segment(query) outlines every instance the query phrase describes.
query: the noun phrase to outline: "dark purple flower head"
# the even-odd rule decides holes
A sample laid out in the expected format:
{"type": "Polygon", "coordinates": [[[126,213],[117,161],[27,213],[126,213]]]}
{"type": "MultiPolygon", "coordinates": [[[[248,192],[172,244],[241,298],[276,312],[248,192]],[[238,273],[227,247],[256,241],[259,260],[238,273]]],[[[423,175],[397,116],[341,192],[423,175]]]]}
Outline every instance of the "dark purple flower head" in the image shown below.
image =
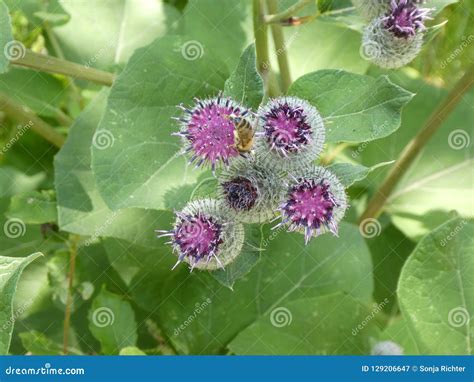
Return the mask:
{"type": "Polygon", "coordinates": [[[191,163],[196,162],[197,167],[205,163],[209,163],[214,171],[217,163],[224,163],[228,165],[230,160],[235,157],[239,156],[239,152],[236,147],[235,137],[234,133],[235,125],[232,118],[239,117],[245,117],[249,111],[228,98],[223,98],[219,95],[218,97],[204,100],[195,99],[196,104],[193,108],[188,109],[181,105],[180,108],[185,112],[183,116],[176,119],[181,122],[182,127],[180,132],[176,134],[183,137],[187,145],[186,151],[191,154],[191,163]]]}
{"type": "Polygon", "coordinates": [[[186,215],[179,213],[178,217],[180,220],[175,229],[173,238],[174,242],[179,248],[182,256],[187,256],[196,261],[206,258],[212,257],[217,251],[219,246],[222,242],[221,236],[222,232],[222,226],[215,222],[213,218],[203,215],[201,212],[194,215],[186,215]]]}
{"type": "Polygon", "coordinates": [[[191,202],[180,212],[176,212],[176,221],[173,229],[169,231],[157,230],[160,233],[158,237],[171,237],[168,243],[173,245],[174,250],[178,253],[178,261],[173,269],[180,263],[184,261],[190,265],[192,271],[195,267],[201,269],[213,270],[224,266],[229,263],[238,255],[243,244],[243,229],[241,225],[228,221],[215,200],[202,200],[191,202]]]}
{"type": "Polygon", "coordinates": [[[384,27],[391,32],[397,37],[404,38],[408,38],[415,35],[418,30],[425,30],[424,20],[428,18],[428,14],[432,10],[424,8],[418,8],[413,0],[391,0],[390,4],[391,8],[384,18],[384,27]]]}
{"type": "Polygon", "coordinates": [[[305,243],[307,244],[312,237],[329,231],[336,235],[338,231],[338,224],[344,214],[347,204],[344,188],[335,176],[325,169],[318,167],[305,172],[303,176],[296,178],[290,186],[285,202],[280,207],[283,219],[279,225],[288,225],[290,231],[302,231],[305,235],[305,243]]]}
{"type": "Polygon", "coordinates": [[[220,175],[218,181],[218,186],[219,200],[227,211],[238,221],[246,223],[263,223],[268,221],[275,216],[275,212],[284,197],[286,190],[284,183],[284,173],[267,167],[261,163],[254,157],[236,158],[228,168],[223,170],[220,175]]]}
{"type": "Polygon", "coordinates": [[[272,100],[259,109],[259,130],[257,134],[259,138],[256,154],[269,164],[285,170],[290,170],[301,163],[306,164],[314,160],[321,151],[324,143],[325,133],[323,122],[318,110],[307,101],[294,97],[281,97],[272,100]]]}
{"type": "Polygon", "coordinates": [[[259,195],[257,189],[250,179],[240,176],[235,177],[222,183],[222,188],[227,202],[229,206],[235,210],[240,211],[249,211],[255,204],[259,195]]]}

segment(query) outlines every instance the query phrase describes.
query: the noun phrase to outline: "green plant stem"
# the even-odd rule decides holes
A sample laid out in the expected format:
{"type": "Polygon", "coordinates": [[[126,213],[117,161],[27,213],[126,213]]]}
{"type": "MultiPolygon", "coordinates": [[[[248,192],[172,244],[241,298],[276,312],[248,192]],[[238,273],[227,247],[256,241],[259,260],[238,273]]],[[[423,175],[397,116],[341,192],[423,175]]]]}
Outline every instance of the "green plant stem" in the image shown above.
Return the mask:
{"type": "MultiPolygon", "coordinates": [[[[282,27],[276,24],[271,25],[272,32],[280,73],[282,88],[282,90],[285,94],[292,83],[287,52],[287,46],[286,48],[282,27]]],[[[267,0],[267,5],[269,12],[274,13],[278,12],[278,6],[276,0],[267,0]]]]}
{"type": "Polygon", "coordinates": [[[31,110],[27,107],[20,104],[12,100],[6,95],[0,92],[0,110],[4,111],[8,116],[17,122],[22,124],[26,127],[28,127],[43,138],[57,147],[62,147],[66,138],[52,127],[41,119],[31,110]]]}
{"type": "Polygon", "coordinates": [[[36,53],[29,50],[26,50],[24,57],[11,61],[11,64],[31,68],[40,71],[61,74],[75,78],[91,81],[102,85],[111,86],[114,80],[114,75],[110,73],[91,68],[54,57],[49,56],[36,53]]]}
{"type": "MultiPolygon", "coordinates": [[[[264,17],[264,22],[268,24],[273,23],[278,23],[291,17],[297,12],[313,2],[313,0],[301,0],[289,7],[285,10],[279,13],[271,14],[264,17]]],[[[273,13],[276,11],[269,11],[273,13]]]]}
{"type": "Polygon", "coordinates": [[[426,144],[441,126],[447,117],[454,109],[465,93],[469,91],[473,85],[474,81],[474,66],[471,66],[460,80],[456,84],[442,103],[436,108],[420,131],[408,144],[402,152],[380,187],[369,202],[366,209],[362,215],[360,221],[370,218],[377,218],[383,210],[387,200],[395,188],[399,181],[408,169],[414,160],[426,144]]]}
{"type": "Polygon", "coordinates": [[[70,327],[71,315],[73,299],[73,287],[75,271],[76,264],[77,250],[77,245],[79,238],[77,235],[71,235],[69,241],[70,259],[69,263],[68,282],[67,300],[66,302],[64,323],[63,344],[63,351],[64,355],[68,355],[69,343],[68,345],[70,327]]]}
{"type": "MultiPolygon", "coordinates": [[[[43,26],[47,36],[55,53],[60,59],[64,60],[65,58],[63,51],[49,23],[45,21],[43,26]]],[[[75,99],[81,109],[83,109],[84,105],[80,90],[75,83],[73,78],[67,78],[68,85],[70,86],[75,99]]]]}
{"type": "Polygon", "coordinates": [[[265,10],[264,0],[253,0],[253,24],[255,41],[256,51],[257,68],[265,84],[265,94],[268,95],[269,83],[268,85],[269,80],[270,64],[268,46],[268,29],[265,23],[263,23],[263,17],[265,10]]]}

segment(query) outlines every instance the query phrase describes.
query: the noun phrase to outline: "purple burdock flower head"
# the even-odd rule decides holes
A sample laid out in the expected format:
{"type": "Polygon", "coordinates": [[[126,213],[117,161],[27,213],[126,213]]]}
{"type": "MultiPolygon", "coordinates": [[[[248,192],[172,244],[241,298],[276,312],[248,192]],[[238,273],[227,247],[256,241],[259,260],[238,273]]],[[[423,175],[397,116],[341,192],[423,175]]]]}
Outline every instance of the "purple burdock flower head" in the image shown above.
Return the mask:
{"type": "Polygon", "coordinates": [[[339,222],[343,218],[347,205],[347,201],[344,188],[335,175],[329,171],[321,167],[308,167],[299,174],[295,176],[289,186],[286,198],[280,208],[282,216],[282,222],[276,226],[287,225],[289,231],[296,231],[304,233],[305,237],[306,245],[313,236],[317,236],[326,232],[331,232],[337,236],[339,222]]]}
{"type": "Polygon", "coordinates": [[[415,35],[418,30],[422,31],[426,29],[424,25],[424,20],[427,19],[431,9],[418,8],[412,0],[391,0],[390,6],[390,10],[384,18],[384,27],[391,32],[397,37],[405,38],[405,39],[415,35]]]}
{"type": "Polygon", "coordinates": [[[159,237],[171,237],[169,242],[173,247],[174,252],[178,254],[178,261],[173,269],[181,262],[185,262],[190,265],[191,271],[195,268],[205,270],[213,270],[224,267],[235,259],[240,253],[244,239],[244,230],[241,224],[233,222],[215,200],[207,199],[190,202],[182,211],[176,213],[176,220],[173,229],[169,231],[157,230],[159,237]]]}
{"type": "Polygon", "coordinates": [[[296,97],[288,96],[273,99],[259,109],[258,114],[259,122],[257,135],[256,156],[263,164],[273,169],[279,169],[287,171],[295,169],[302,165],[308,164],[315,160],[322,150],[325,138],[325,130],[322,118],[317,109],[306,101],[296,97]]]}
{"type": "Polygon", "coordinates": [[[216,97],[203,100],[195,99],[195,103],[194,107],[188,109],[182,105],[179,106],[184,112],[183,116],[176,118],[181,124],[181,128],[180,132],[175,134],[181,136],[185,142],[186,150],[191,156],[190,163],[194,163],[198,166],[209,163],[214,171],[217,164],[222,163],[228,165],[231,159],[239,156],[239,152],[236,147],[235,136],[234,132],[235,128],[234,119],[240,117],[247,117],[250,112],[246,109],[229,98],[224,98],[220,95],[216,97]]]}
{"type": "Polygon", "coordinates": [[[273,171],[267,168],[252,157],[246,158],[239,158],[233,161],[229,168],[223,171],[220,176],[218,182],[219,200],[223,203],[223,208],[227,210],[234,216],[237,221],[248,223],[264,223],[272,218],[286,191],[283,180],[283,175],[277,171],[273,171]]]}
{"type": "Polygon", "coordinates": [[[383,68],[399,68],[411,62],[418,54],[422,47],[425,28],[424,25],[424,20],[428,19],[430,9],[418,8],[416,4],[411,0],[392,0],[390,4],[390,8],[385,15],[375,18],[364,30],[362,39],[361,52],[362,56],[383,68]]]}

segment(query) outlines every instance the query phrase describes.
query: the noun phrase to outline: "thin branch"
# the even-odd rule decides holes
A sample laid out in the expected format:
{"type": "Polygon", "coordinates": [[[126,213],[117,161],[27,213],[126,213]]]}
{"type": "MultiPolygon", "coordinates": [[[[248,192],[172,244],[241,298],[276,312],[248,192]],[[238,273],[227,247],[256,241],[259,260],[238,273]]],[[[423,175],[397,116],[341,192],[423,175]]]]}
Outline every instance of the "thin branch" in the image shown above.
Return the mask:
{"type": "Polygon", "coordinates": [[[67,299],[66,303],[64,324],[63,343],[63,351],[64,355],[67,355],[69,350],[69,344],[68,344],[70,328],[71,315],[73,299],[73,287],[75,271],[76,264],[77,250],[77,244],[79,237],[75,235],[71,235],[69,242],[70,257],[68,277],[68,284],[67,299]]]}
{"type": "Polygon", "coordinates": [[[0,110],[4,111],[8,116],[17,122],[22,124],[30,129],[57,147],[62,147],[66,138],[51,126],[41,119],[30,109],[12,100],[5,94],[0,92],[0,110]]]}
{"type": "Polygon", "coordinates": [[[315,0],[301,0],[289,7],[285,10],[279,13],[267,15],[264,18],[264,22],[268,24],[273,23],[278,23],[291,17],[300,10],[302,9],[313,2],[315,0]]]}
{"type": "MultiPolygon", "coordinates": [[[[281,25],[273,24],[271,26],[273,38],[275,46],[276,54],[280,71],[280,74],[283,92],[286,93],[292,82],[291,77],[287,52],[287,46],[285,45],[285,41],[281,25]]],[[[278,10],[278,6],[276,0],[267,0],[268,11],[275,14],[278,10]]]]}
{"type": "Polygon", "coordinates": [[[465,94],[470,90],[474,83],[474,66],[471,66],[464,75],[457,83],[445,99],[433,112],[423,128],[419,132],[408,144],[402,152],[399,158],[390,171],[382,184],[368,204],[366,210],[361,216],[360,221],[370,218],[377,218],[385,206],[387,200],[395,188],[399,181],[406,172],[414,160],[429,140],[437,131],[465,94]]]}
{"type": "Polygon", "coordinates": [[[270,64],[268,46],[268,39],[267,26],[263,23],[263,19],[265,8],[264,0],[253,0],[253,23],[255,42],[256,52],[257,68],[263,79],[265,86],[265,93],[268,94],[269,84],[268,85],[269,80],[270,64]]]}
{"type": "Polygon", "coordinates": [[[110,73],[99,70],[64,60],[58,58],[40,54],[27,50],[26,49],[24,57],[11,61],[11,64],[30,68],[41,71],[66,75],[71,77],[90,81],[107,86],[111,86],[114,80],[114,75],[110,73]]]}

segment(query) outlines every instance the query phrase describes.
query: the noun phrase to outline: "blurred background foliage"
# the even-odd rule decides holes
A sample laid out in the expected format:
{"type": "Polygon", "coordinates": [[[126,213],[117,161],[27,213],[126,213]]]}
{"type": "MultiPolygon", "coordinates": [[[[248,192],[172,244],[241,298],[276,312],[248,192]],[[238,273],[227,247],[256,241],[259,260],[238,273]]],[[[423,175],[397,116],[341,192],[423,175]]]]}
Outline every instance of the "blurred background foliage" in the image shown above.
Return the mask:
{"type": "MultiPolygon", "coordinates": [[[[262,314],[279,303],[280,292],[292,286],[278,271],[294,247],[293,235],[273,241],[267,251],[275,254],[275,260],[266,260],[236,285],[235,292],[223,287],[208,275],[189,275],[186,269],[170,272],[174,258],[162,244],[142,245],[140,229],[148,220],[139,220],[129,208],[119,227],[108,225],[103,238],[84,245],[84,238],[58,230],[58,218],[50,213],[28,216],[25,234],[14,241],[0,237],[0,256],[20,257],[40,250],[46,255],[32,264],[22,273],[14,308],[21,313],[16,322],[10,353],[15,354],[62,354],[63,324],[66,306],[68,257],[75,239],[79,243],[68,351],[72,354],[118,354],[123,346],[115,342],[117,333],[131,334],[123,344],[133,353],[136,346],[148,354],[191,353],[285,353],[291,346],[284,339],[268,348],[258,343],[252,348],[245,346],[257,333],[272,336],[262,314]],[[114,333],[98,332],[89,324],[92,308],[107,303],[123,313],[115,324],[114,333]],[[212,296],[213,310],[204,312],[193,328],[176,337],[173,332],[207,296],[212,296]],[[255,304],[245,304],[255,293],[255,285],[261,282],[266,292],[255,304]]],[[[472,214],[472,179],[464,174],[472,168],[472,144],[466,151],[451,150],[446,143],[450,132],[474,120],[473,110],[474,92],[470,91],[403,179],[380,221],[381,234],[372,240],[362,240],[354,223],[389,168],[380,168],[350,188],[351,208],[339,242],[323,237],[308,250],[329,261],[323,266],[309,257],[296,261],[288,276],[293,280],[301,269],[318,269],[317,274],[309,273],[303,284],[285,301],[296,312],[304,312],[305,305],[330,307],[332,302],[323,295],[334,290],[327,285],[335,285],[344,293],[342,309],[331,316],[331,320],[350,328],[370,313],[370,308],[388,299],[369,336],[397,340],[410,353],[418,353],[397,303],[397,286],[402,268],[422,237],[451,218],[472,214]],[[419,198],[421,187],[437,190],[428,198],[419,198]],[[447,167],[456,169],[444,178],[432,177],[447,167]],[[445,196],[454,183],[459,187],[452,199],[445,196]],[[350,243],[355,252],[348,255],[342,251],[350,243]],[[363,277],[371,272],[373,277],[362,283],[363,277]],[[349,310],[357,313],[343,321],[349,310]],[[320,252],[318,245],[329,249],[320,252]]],[[[191,36],[208,48],[213,47],[231,71],[243,50],[253,40],[250,1],[227,1],[226,6],[238,4],[232,12],[224,12],[211,0],[107,0],[87,3],[70,0],[5,0],[11,13],[14,38],[35,52],[47,54],[111,72],[120,73],[135,50],[162,36],[192,31],[191,36]],[[124,14],[130,16],[123,31],[124,14]]],[[[448,22],[409,67],[390,72],[373,67],[360,56],[360,21],[352,23],[353,17],[328,19],[323,17],[297,27],[284,29],[293,80],[312,71],[331,68],[375,76],[387,74],[393,82],[417,94],[404,110],[400,129],[391,136],[365,144],[348,144],[335,159],[371,166],[377,163],[394,160],[465,71],[474,61],[474,2],[462,0],[445,7],[431,23],[448,22]]],[[[7,73],[0,75],[0,90],[31,109],[58,130],[74,138],[67,151],[57,156],[58,149],[16,123],[0,109],[0,148],[14,141],[8,151],[0,156],[0,210],[2,223],[16,214],[11,211],[12,196],[25,195],[26,205],[40,205],[43,212],[55,201],[55,158],[84,165],[77,171],[84,181],[94,185],[90,164],[90,141],[103,112],[105,96],[99,85],[58,75],[12,67],[7,73]],[[41,191],[53,192],[46,197],[41,191]]],[[[91,230],[84,222],[87,216],[73,213],[68,221],[71,233],[91,230]]],[[[367,343],[358,338],[341,348],[341,352],[368,351],[367,343]]],[[[108,208],[95,190],[92,202],[99,220],[108,208]]],[[[300,352],[316,353],[335,348],[334,344],[315,345],[317,338],[311,344],[300,352]]],[[[339,9],[350,5],[347,0],[320,2],[325,9],[339,9]]],[[[299,11],[299,15],[314,14],[318,6],[316,2],[299,11]]],[[[69,168],[57,166],[56,177],[69,177],[69,168]]],[[[83,196],[76,184],[70,184],[71,193],[76,192],[78,201],[83,196]]],[[[281,0],[277,4],[281,10],[295,1],[281,0]]],[[[297,327],[310,327],[313,322],[297,321],[297,327]]],[[[271,67],[277,68],[276,57],[272,54],[271,67]]],[[[334,150],[336,145],[329,144],[326,152],[334,150]]],[[[154,220],[153,211],[147,211],[148,218],[154,220]]],[[[341,340],[334,332],[334,341],[341,340]]],[[[267,237],[272,234],[264,227],[267,237]]]]}

